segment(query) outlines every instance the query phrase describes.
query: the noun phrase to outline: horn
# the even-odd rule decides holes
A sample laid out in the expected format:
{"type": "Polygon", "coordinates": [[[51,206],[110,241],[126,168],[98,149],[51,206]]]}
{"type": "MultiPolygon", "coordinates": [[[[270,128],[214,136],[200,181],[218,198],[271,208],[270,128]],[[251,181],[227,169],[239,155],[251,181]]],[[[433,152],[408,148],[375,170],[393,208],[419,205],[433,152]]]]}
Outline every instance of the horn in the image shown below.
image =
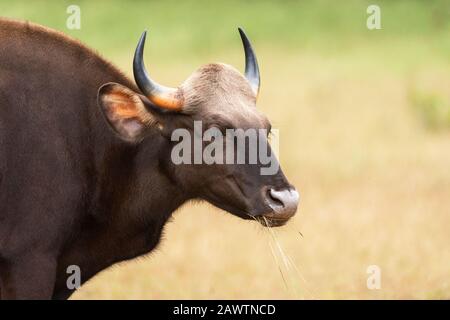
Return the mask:
{"type": "Polygon", "coordinates": [[[256,96],[258,95],[260,86],[260,76],[258,64],[257,59],[250,42],[243,29],[239,27],[238,29],[241,37],[245,53],[245,76],[249,82],[256,96]]]}
{"type": "Polygon", "coordinates": [[[183,108],[183,96],[181,90],[177,88],[172,88],[161,85],[151,79],[146,70],[143,60],[143,54],[146,36],[146,31],[144,31],[139,40],[135,53],[133,63],[133,72],[136,84],[148,99],[157,106],[163,109],[178,111],[183,108]]]}

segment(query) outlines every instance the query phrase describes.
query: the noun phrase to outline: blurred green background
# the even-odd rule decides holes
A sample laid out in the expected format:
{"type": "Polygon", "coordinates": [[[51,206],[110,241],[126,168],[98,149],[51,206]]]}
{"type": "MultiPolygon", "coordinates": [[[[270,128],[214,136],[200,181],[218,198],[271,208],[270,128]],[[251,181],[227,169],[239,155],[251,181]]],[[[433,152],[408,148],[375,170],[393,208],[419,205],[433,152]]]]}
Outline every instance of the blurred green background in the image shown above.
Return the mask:
{"type": "Polygon", "coordinates": [[[0,0],[1,16],[32,21],[61,31],[79,39],[111,61],[131,76],[131,63],[136,43],[143,30],[149,30],[145,56],[147,66],[154,77],[164,84],[176,86],[201,64],[220,61],[243,69],[243,53],[236,27],[241,26],[246,30],[258,55],[262,76],[262,86],[258,105],[280,131],[280,160],[286,174],[303,196],[299,212],[291,224],[273,233],[233,217],[205,204],[184,206],[169,225],[162,245],[150,258],[122,264],[99,275],[80,290],[73,298],[445,298],[450,298],[450,77],[450,1],[445,1],[94,1],[8,1],[0,0]],[[369,290],[366,285],[368,265],[378,265],[382,271],[382,286],[380,290],[369,290]],[[367,6],[374,3],[381,8],[381,30],[367,30],[367,6]],[[73,4],[81,7],[81,30],[66,29],[67,7],[73,4]],[[288,256],[290,263],[282,263],[288,256]]]}
{"type": "Polygon", "coordinates": [[[236,26],[242,26],[249,31],[255,43],[276,48],[281,51],[309,50],[327,55],[346,55],[358,50],[370,51],[381,59],[387,50],[390,56],[404,55],[405,63],[420,63],[423,58],[446,59],[450,54],[449,30],[450,26],[450,10],[448,1],[376,1],[382,10],[382,30],[374,32],[366,29],[366,9],[373,2],[352,0],[337,4],[330,1],[164,1],[44,1],[38,0],[30,3],[23,1],[1,1],[0,9],[3,16],[25,19],[57,29],[78,38],[112,58],[125,52],[125,48],[133,48],[141,32],[145,29],[150,29],[152,42],[158,45],[154,49],[155,56],[180,59],[193,56],[204,55],[237,48],[239,44],[236,40],[236,26]],[[82,13],[82,30],[66,30],[66,8],[72,4],[79,5],[82,13]]]}

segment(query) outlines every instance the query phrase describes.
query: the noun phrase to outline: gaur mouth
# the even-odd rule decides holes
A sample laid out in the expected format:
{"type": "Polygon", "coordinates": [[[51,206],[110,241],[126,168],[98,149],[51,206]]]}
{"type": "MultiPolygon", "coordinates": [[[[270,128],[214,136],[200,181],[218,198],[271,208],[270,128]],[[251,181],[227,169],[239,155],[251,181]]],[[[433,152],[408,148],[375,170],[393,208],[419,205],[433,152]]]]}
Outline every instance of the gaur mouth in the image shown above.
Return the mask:
{"type": "Polygon", "coordinates": [[[270,215],[265,215],[256,217],[257,221],[262,225],[265,227],[279,227],[284,225],[289,221],[291,216],[287,217],[274,217],[273,215],[269,214],[270,215]]]}

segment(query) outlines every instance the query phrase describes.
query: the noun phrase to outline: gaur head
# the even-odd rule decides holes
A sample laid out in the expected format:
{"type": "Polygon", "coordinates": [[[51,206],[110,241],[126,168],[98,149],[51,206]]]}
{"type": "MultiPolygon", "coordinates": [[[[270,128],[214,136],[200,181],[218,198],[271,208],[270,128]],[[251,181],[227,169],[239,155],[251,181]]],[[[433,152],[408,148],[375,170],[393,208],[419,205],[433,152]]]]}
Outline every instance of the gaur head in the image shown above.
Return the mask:
{"type": "Polygon", "coordinates": [[[162,138],[166,140],[163,164],[169,167],[170,178],[193,197],[206,200],[212,204],[244,219],[256,219],[266,226],[279,226],[287,222],[296,213],[299,197],[297,191],[287,180],[267,142],[271,127],[269,120],[255,107],[260,86],[260,78],[257,60],[251,45],[243,30],[239,29],[244,48],[246,64],[244,75],[231,66],[224,64],[209,64],[201,67],[177,88],[170,88],[157,83],[148,75],[143,62],[143,54],[146,32],[141,36],[134,57],[133,70],[136,83],[142,94],[117,83],[109,83],[102,86],[98,94],[99,104],[108,122],[116,133],[124,140],[137,145],[148,136],[151,131],[158,130],[162,138]],[[203,159],[203,152],[212,151],[212,143],[217,143],[209,159],[203,159]],[[270,158],[270,164],[262,160],[261,151],[270,158]],[[273,170],[264,171],[269,165],[273,170]],[[180,145],[186,148],[180,152],[180,145]]]}

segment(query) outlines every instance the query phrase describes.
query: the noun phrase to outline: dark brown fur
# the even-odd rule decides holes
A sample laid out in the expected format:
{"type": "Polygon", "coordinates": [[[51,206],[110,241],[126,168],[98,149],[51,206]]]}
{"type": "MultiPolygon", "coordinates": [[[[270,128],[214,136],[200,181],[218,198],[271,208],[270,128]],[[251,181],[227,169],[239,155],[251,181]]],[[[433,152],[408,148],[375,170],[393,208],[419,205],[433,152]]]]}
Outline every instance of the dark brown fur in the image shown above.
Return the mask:
{"type": "MultiPolygon", "coordinates": [[[[177,127],[190,128],[194,118],[235,126],[238,112],[214,111],[203,106],[190,114],[165,114],[152,111],[157,123],[163,123],[164,128],[149,125],[141,142],[131,143],[119,138],[110,128],[97,103],[97,91],[103,84],[110,82],[117,83],[139,94],[135,85],[119,71],[91,50],[61,34],[40,26],[8,20],[0,20],[0,286],[1,298],[68,298],[72,292],[66,285],[68,265],[79,265],[83,282],[115,263],[148,253],[157,245],[164,225],[174,210],[188,200],[196,198],[204,199],[243,218],[248,218],[248,213],[258,215],[268,210],[261,201],[260,186],[265,185],[284,187],[289,185],[281,172],[274,177],[261,178],[256,174],[258,167],[206,166],[197,167],[186,165],[175,167],[170,161],[171,144],[164,132],[177,127]],[[236,186],[235,181],[245,176],[245,186],[236,186]]],[[[268,121],[254,110],[249,109],[255,122],[251,123],[248,116],[242,118],[246,126],[269,127],[268,121]]],[[[218,95],[206,97],[200,93],[195,99],[223,108],[213,101],[218,95]]],[[[246,87],[239,100],[254,101],[246,87]]],[[[150,112],[154,107],[144,97],[139,96],[150,112]]],[[[194,93],[187,97],[193,99],[194,93]]]]}

